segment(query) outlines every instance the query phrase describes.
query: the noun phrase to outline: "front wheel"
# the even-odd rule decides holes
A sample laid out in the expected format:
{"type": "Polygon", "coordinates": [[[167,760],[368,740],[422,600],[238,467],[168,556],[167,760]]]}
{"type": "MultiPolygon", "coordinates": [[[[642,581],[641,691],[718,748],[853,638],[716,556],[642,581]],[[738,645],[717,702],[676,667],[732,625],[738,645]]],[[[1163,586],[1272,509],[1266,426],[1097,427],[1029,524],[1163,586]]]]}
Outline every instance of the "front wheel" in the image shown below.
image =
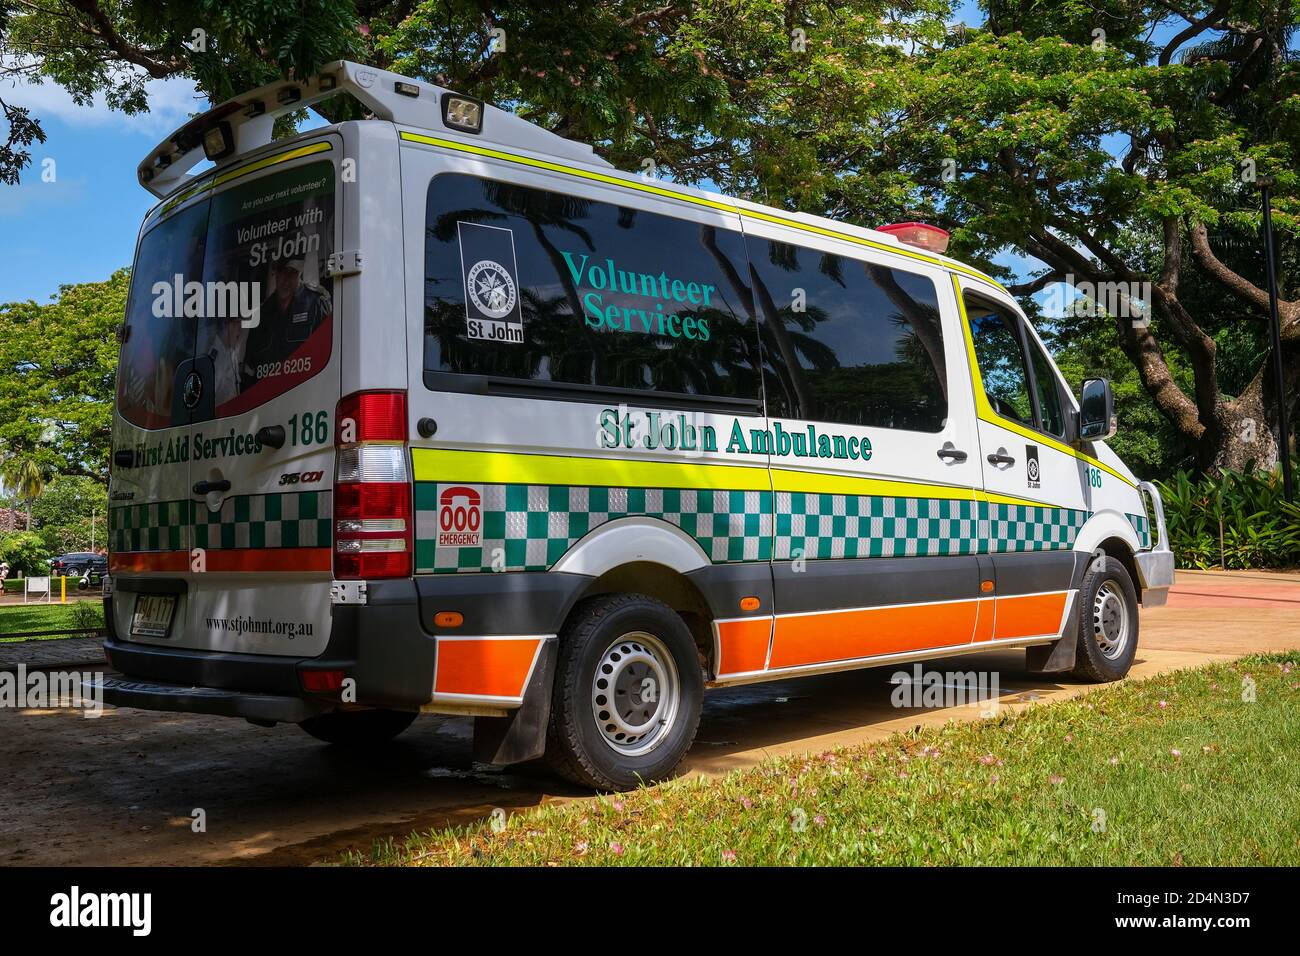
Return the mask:
{"type": "Polygon", "coordinates": [[[384,743],[402,733],[417,717],[418,713],[375,709],[376,710],[334,711],[308,718],[299,723],[299,727],[312,736],[327,743],[348,747],[357,747],[384,743]]]}
{"type": "Polygon", "coordinates": [[[1086,573],[1079,591],[1078,620],[1078,640],[1074,675],[1095,682],[1115,681],[1126,675],[1134,660],[1138,641],[1138,607],[1136,593],[1131,577],[1122,563],[1110,556],[1093,561],[1086,573]]]}
{"type": "Polygon", "coordinates": [[[555,771],[585,787],[607,791],[624,790],[670,777],[694,741],[702,707],[703,675],[693,637],[682,619],[666,604],[644,595],[624,594],[598,597],[578,606],[561,636],[546,756],[555,771]]]}

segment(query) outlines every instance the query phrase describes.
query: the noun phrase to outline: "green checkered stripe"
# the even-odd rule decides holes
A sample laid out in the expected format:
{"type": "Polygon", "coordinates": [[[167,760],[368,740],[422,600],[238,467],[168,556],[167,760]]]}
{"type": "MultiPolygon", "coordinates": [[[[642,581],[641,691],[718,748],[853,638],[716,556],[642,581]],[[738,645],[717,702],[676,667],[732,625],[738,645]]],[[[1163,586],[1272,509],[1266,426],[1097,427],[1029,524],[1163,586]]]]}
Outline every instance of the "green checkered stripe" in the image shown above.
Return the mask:
{"type": "Polygon", "coordinates": [[[785,492],[776,493],[774,557],[778,560],[795,559],[964,555],[976,553],[978,545],[978,516],[974,500],[937,499],[785,492]]]}
{"type": "Polygon", "coordinates": [[[684,489],[529,485],[483,485],[481,544],[476,546],[437,547],[437,483],[416,483],[415,563],[418,572],[448,573],[499,570],[544,570],[555,564],[580,538],[603,523],[627,516],[651,516],[674,524],[692,537],[715,564],[767,560],[964,555],[978,553],[981,540],[991,541],[991,550],[1002,552],[1069,550],[1090,512],[1060,508],[995,504],[965,500],[780,492],[773,496],[770,492],[684,489]]]}
{"type": "Polygon", "coordinates": [[[1043,506],[1034,506],[981,502],[981,518],[988,523],[981,537],[989,543],[989,552],[1002,553],[1065,550],[1072,548],[1079,532],[1090,516],[1090,511],[1043,506]]]}
{"type": "Polygon", "coordinates": [[[191,513],[192,501],[180,500],[110,507],[108,511],[109,523],[109,545],[112,552],[159,551],[188,549],[190,545],[188,530],[192,522],[191,513]]]}
{"type": "Polygon", "coordinates": [[[1136,535],[1141,549],[1149,549],[1152,545],[1150,522],[1149,518],[1143,515],[1125,514],[1136,535]]]}
{"type": "Polygon", "coordinates": [[[692,536],[714,563],[768,560],[772,554],[772,493],[759,491],[527,485],[488,485],[483,488],[482,546],[436,547],[437,519],[436,482],[416,484],[416,570],[446,572],[493,570],[495,564],[501,570],[544,570],[560,559],[577,540],[602,523],[630,516],[649,516],[668,521],[692,536]]]}
{"type": "Polygon", "coordinates": [[[209,510],[204,503],[187,500],[161,502],[110,508],[110,546],[116,552],[180,550],[195,547],[211,549],[312,547],[330,547],[332,492],[325,491],[232,496],[225,498],[219,511],[209,510]],[[192,536],[186,535],[186,528],[192,528],[192,536]]]}

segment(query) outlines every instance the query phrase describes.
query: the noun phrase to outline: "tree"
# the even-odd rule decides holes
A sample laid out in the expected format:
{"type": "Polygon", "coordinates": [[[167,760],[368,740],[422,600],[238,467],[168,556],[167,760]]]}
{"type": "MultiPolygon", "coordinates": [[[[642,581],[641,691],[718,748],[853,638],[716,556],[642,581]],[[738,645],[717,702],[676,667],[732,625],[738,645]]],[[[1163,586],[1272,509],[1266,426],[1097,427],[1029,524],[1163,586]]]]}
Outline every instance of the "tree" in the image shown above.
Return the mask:
{"type": "Polygon", "coordinates": [[[6,461],[24,462],[30,473],[79,475],[107,480],[113,390],[119,348],[114,331],[123,320],[129,273],[123,268],[105,282],[62,286],[56,301],[43,305],[30,301],[0,305],[0,439],[0,453],[6,461]]]}
{"type": "Polygon", "coordinates": [[[23,455],[8,455],[0,464],[0,476],[6,485],[12,488],[16,496],[26,505],[26,527],[30,530],[32,523],[32,504],[42,493],[49,476],[35,457],[23,455]]]}
{"type": "MultiPolygon", "coordinates": [[[[147,111],[147,81],[188,76],[214,103],[283,75],[308,75],[330,59],[350,54],[356,48],[356,6],[348,0],[299,0],[291,4],[249,0],[54,0],[39,4],[0,0],[0,78],[55,82],[68,91],[76,102],[86,106],[100,93],[109,108],[131,113],[147,111]]],[[[44,139],[38,119],[24,111],[15,121],[6,109],[10,143],[44,139]]],[[[0,180],[14,182],[29,159],[23,151],[0,152],[0,180]]]]}
{"type": "Polygon", "coordinates": [[[26,531],[0,533],[0,559],[9,563],[11,575],[20,571],[28,576],[45,574],[49,572],[49,568],[44,559],[50,555],[43,541],[37,533],[26,531]]]}
{"type": "Polygon", "coordinates": [[[32,508],[33,529],[40,535],[49,553],[89,550],[107,545],[106,523],[107,489],[105,484],[95,479],[65,475],[59,475],[51,479],[32,508]]]}
{"type": "MultiPolygon", "coordinates": [[[[1277,396],[1273,395],[1263,343],[1268,300],[1259,275],[1259,197],[1252,174],[1276,173],[1275,221],[1286,256],[1292,258],[1300,221],[1296,170],[1300,140],[1300,64],[1291,49],[1299,7],[1283,0],[1172,4],[1114,1],[1097,4],[1042,5],[1028,1],[990,3],[987,28],[954,35],[942,48],[927,50],[910,61],[905,95],[887,136],[869,129],[847,143],[868,159],[856,176],[838,183],[842,206],[875,210],[891,186],[906,201],[901,214],[936,219],[953,230],[957,250],[987,261],[1000,252],[1017,251],[1040,261],[1047,270],[1016,289],[1026,293],[1066,279],[1118,290],[1109,333],[1132,363],[1148,396],[1207,468],[1242,468],[1250,459],[1271,467],[1278,460],[1277,396]],[[1149,40],[1154,27],[1174,23],[1181,28],[1163,45],[1149,40]],[[1224,368],[1224,346],[1238,350],[1236,368],[1224,368]],[[1181,363],[1191,370],[1190,382],[1180,382],[1174,371],[1181,363]],[[1213,40],[1184,50],[1186,44],[1205,35],[1213,40]]],[[[1292,396],[1300,373],[1300,293],[1293,274],[1282,277],[1283,350],[1292,396]]]]}

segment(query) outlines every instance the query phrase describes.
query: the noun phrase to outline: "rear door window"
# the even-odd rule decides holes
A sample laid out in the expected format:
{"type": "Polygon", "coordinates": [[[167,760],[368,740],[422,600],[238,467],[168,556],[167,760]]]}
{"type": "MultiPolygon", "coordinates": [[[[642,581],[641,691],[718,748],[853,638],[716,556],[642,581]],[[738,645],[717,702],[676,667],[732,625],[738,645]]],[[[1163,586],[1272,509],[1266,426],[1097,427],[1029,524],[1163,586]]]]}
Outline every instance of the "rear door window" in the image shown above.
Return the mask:
{"type": "Polygon", "coordinates": [[[119,413],[129,422],[149,430],[187,424],[190,417],[178,393],[178,371],[192,359],[195,345],[195,320],[184,316],[183,300],[185,283],[202,279],[209,208],[206,198],[154,224],[140,240],[133,270],[117,381],[119,413]]]}
{"type": "Polygon", "coordinates": [[[289,390],[323,369],[330,356],[333,320],[332,280],[327,276],[327,260],[334,250],[335,182],[333,163],[322,161],[269,175],[227,189],[212,198],[204,270],[211,307],[200,323],[196,363],[213,390],[214,418],[242,413],[289,390]]]}

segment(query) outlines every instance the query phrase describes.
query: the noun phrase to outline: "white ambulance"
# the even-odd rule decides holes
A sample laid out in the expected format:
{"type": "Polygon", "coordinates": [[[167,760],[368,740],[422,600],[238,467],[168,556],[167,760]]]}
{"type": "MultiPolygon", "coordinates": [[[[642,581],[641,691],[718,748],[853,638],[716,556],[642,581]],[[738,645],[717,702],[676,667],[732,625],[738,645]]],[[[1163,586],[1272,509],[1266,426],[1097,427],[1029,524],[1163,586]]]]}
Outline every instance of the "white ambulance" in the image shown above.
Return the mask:
{"type": "Polygon", "coordinates": [[[364,744],[397,735],[421,712],[475,716],[475,757],[500,764],[547,756],[558,771],[591,788],[618,789],[668,777],[692,745],[706,688],[927,659],[988,648],[1025,647],[1030,668],[1110,681],[1127,673],[1138,646],[1138,606],[1163,603],[1174,576],[1160,499],[1104,445],[1116,426],[1108,383],[1084,381],[1078,402],[1010,294],[994,280],[942,254],[944,234],[920,224],[866,229],[618,172],[581,146],[470,98],[379,69],[338,61],[314,77],[265,86],[193,119],[139,165],[139,181],[161,199],[141,227],[122,342],[113,431],[108,655],[120,675],[103,681],[110,704],[296,723],[326,742],[364,744]],[[274,117],[339,94],[357,99],[369,116],[273,141],[274,117]]]}

